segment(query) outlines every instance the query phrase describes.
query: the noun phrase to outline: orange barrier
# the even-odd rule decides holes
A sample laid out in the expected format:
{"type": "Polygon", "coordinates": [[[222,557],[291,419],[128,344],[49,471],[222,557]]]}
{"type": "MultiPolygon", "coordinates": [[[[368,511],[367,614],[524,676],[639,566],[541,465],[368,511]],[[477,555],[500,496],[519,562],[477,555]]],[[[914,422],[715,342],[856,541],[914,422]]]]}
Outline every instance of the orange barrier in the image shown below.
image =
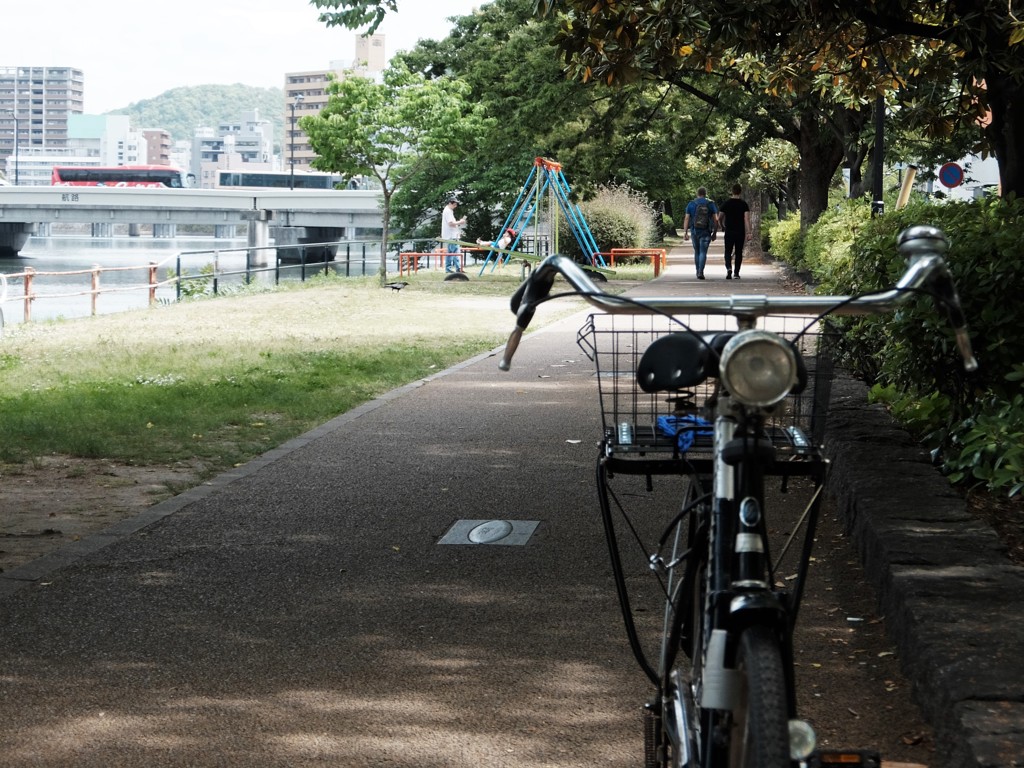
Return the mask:
{"type": "Polygon", "coordinates": [[[418,252],[401,252],[398,257],[399,275],[411,274],[418,271],[420,259],[426,257],[429,261],[430,254],[418,252]]]}
{"type": "Polygon", "coordinates": [[[616,257],[649,258],[653,264],[655,277],[659,276],[660,272],[665,268],[667,261],[667,253],[666,249],[644,249],[622,248],[612,248],[608,255],[609,259],[609,267],[614,269],[616,257]]]}
{"type": "Polygon", "coordinates": [[[11,273],[0,276],[0,332],[2,332],[3,320],[2,316],[3,304],[9,302],[23,302],[23,323],[31,322],[33,302],[40,299],[58,299],[90,295],[90,314],[95,317],[98,313],[97,302],[102,293],[123,293],[135,290],[147,290],[149,307],[155,306],[157,302],[157,289],[176,283],[174,279],[160,281],[157,274],[158,264],[151,261],[148,265],[121,267],[106,267],[94,266],[88,269],[65,271],[41,271],[27,266],[24,271],[19,273],[11,273]],[[74,276],[88,274],[90,281],[90,289],[38,294],[34,288],[35,279],[47,277],[74,276]],[[147,269],[147,282],[135,285],[119,284],[109,288],[101,288],[101,274],[133,271],[147,269]],[[22,280],[22,298],[8,297],[8,280],[22,280]]]}

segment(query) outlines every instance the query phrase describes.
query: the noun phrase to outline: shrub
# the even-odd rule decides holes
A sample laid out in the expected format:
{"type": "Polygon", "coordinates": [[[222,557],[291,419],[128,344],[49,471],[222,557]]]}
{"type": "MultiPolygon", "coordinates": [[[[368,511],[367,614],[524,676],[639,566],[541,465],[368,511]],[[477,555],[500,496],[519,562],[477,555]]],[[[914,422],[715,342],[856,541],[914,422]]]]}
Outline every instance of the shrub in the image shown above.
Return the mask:
{"type": "Polygon", "coordinates": [[[825,211],[815,224],[809,228],[804,239],[802,257],[804,267],[814,276],[815,282],[833,281],[835,273],[844,274],[849,268],[851,259],[850,250],[857,235],[870,221],[870,203],[865,199],[847,201],[825,211]]]}
{"type": "Polygon", "coordinates": [[[1024,215],[1023,201],[997,199],[973,202],[918,203],[871,220],[869,215],[851,213],[846,225],[825,218],[806,239],[822,294],[862,293],[891,287],[906,268],[894,244],[898,233],[912,224],[931,224],[943,230],[952,242],[946,259],[959,293],[980,367],[973,375],[963,370],[947,318],[930,297],[913,298],[892,314],[871,318],[841,318],[835,323],[845,331],[840,347],[841,361],[874,384],[897,415],[920,433],[931,447],[940,448],[952,479],[984,481],[990,488],[1008,488],[1014,494],[1021,490],[1022,476],[1018,428],[1024,421],[1020,382],[1024,376],[1020,361],[1024,359],[1024,307],[1017,298],[1018,286],[1024,283],[1024,240],[1020,236],[1024,215]],[[841,233],[844,226],[855,227],[847,246],[841,233]]]}
{"type": "Polygon", "coordinates": [[[1024,490],[1024,395],[1018,394],[1009,400],[993,397],[979,403],[976,416],[966,420],[950,433],[951,449],[944,454],[944,464],[952,481],[957,482],[971,479],[984,483],[989,490],[1006,489],[1011,497],[1024,490]]]}
{"type": "Polygon", "coordinates": [[[178,290],[182,298],[194,298],[213,294],[213,280],[215,268],[211,262],[200,267],[197,275],[190,275],[186,274],[179,276],[175,270],[167,270],[167,280],[179,280],[178,290]]]}
{"type": "Polygon", "coordinates": [[[767,242],[764,247],[774,258],[784,261],[795,269],[801,269],[803,265],[803,245],[804,239],[800,227],[799,216],[790,216],[784,219],[774,221],[766,225],[762,223],[762,231],[767,237],[767,242]]]}
{"type": "MultiPolygon", "coordinates": [[[[614,248],[647,248],[660,241],[657,223],[661,217],[647,198],[640,193],[624,185],[618,185],[599,188],[594,198],[579,205],[580,211],[601,251],[607,252],[614,248]]],[[[579,259],[584,255],[575,239],[567,234],[565,238],[560,238],[559,246],[564,254],[579,259]]],[[[567,225],[563,217],[561,225],[568,234],[567,225]]]]}

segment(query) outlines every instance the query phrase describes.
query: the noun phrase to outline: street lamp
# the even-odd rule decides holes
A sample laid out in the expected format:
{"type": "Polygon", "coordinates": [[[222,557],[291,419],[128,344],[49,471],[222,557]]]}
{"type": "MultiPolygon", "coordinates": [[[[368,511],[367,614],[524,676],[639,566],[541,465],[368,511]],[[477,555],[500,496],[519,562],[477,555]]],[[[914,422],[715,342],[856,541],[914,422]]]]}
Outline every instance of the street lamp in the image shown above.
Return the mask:
{"type": "Polygon", "coordinates": [[[14,150],[13,154],[14,160],[14,185],[17,186],[19,182],[19,167],[20,163],[19,150],[19,120],[15,110],[10,110],[10,114],[14,121],[14,150]]]}
{"type": "Polygon", "coordinates": [[[303,94],[297,94],[289,105],[291,114],[290,119],[291,126],[290,135],[290,189],[294,189],[295,152],[295,109],[297,105],[303,101],[303,94]]]}

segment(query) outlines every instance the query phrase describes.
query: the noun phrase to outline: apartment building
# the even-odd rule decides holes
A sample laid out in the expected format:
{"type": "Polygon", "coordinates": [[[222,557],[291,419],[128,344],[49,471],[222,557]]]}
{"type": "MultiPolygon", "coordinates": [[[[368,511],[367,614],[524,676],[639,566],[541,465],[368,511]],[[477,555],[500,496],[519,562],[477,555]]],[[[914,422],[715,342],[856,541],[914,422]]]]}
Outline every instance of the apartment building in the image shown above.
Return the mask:
{"type": "Polygon", "coordinates": [[[273,170],[273,128],[268,120],[259,117],[258,109],[242,113],[240,120],[220,124],[216,130],[208,127],[197,129],[192,144],[190,172],[194,174],[199,187],[214,189],[217,185],[217,170],[239,169],[243,166],[250,170],[273,170]]]}
{"type": "Polygon", "coordinates": [[[172,144],[170,133],[164,129],[143,129],[142,134],[145,146],[145,165],[171,165],[172,144]]]}
{"type": "Polygon", "coordinates": [[[56,165],[75,166],[103,166],[139,164],[145,162],[145,143],[141,135],[131,129],[129,117],[124,115],[99,115],[71,114],[68,118],[67,135],[61,146],[37,145],[19,146],[17,166],[10,157],[12,169],[9,180],[13,182],[17,171],[17,185],[22,186],[47,186],[51,184],[52,167],[56,165]]]}
{"type": "Polygon", "coordinates": [[[311,163],[315,156],[306,136],[298,127],[298,120],[303,116],[318,113],[327,103],[327,87],[330,77],[341,79],[349,74],[378,79],[386,66],[385,35],[374,35],[367,37],[356,35],[355,42],[356,54],[353,62],[347,63],[340,60],[331,61],[328,69],[285,74],[285,138],[282,161],[287,170],[294,166],[296,172],[312,170],[311,163]]]}
{"type": "Polygon", "coordinates": [[[84,76],[82,70],[66,67],[0,66],[0,161],[11,181],[20,180],[16,159],[21,152],[39,153],[49,149],[64,150],[68,148],[68,122],[70,116],[84,113],[84,76]]]}

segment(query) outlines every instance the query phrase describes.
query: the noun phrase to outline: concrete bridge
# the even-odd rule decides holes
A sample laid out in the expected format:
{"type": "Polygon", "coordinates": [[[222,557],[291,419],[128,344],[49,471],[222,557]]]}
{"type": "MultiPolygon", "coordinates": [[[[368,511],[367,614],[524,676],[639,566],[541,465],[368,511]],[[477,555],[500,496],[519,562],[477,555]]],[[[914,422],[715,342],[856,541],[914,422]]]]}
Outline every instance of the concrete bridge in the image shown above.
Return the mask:
{"type": "Polygon", "coordinates": [[[0,257],[16,257],[31,234],[45,235],[54,222],[90,223],[95,237],[111,237],[114,224],[128,224],[130,233],[137,234],[140,225],[153,225],[153,237],[175,237],[177,224],[214,225],[219,236],[232,238],[236,226],[243,223],[247,226],[249,246],[266,247],[272,238],[277,245],[338,241],[355,237],[355,229],[369,229],[378,235],[382,226],[379,192],[360,190],[235,190],[123,188],[111,187],[28,187],[0,186],[0,257]]]}

